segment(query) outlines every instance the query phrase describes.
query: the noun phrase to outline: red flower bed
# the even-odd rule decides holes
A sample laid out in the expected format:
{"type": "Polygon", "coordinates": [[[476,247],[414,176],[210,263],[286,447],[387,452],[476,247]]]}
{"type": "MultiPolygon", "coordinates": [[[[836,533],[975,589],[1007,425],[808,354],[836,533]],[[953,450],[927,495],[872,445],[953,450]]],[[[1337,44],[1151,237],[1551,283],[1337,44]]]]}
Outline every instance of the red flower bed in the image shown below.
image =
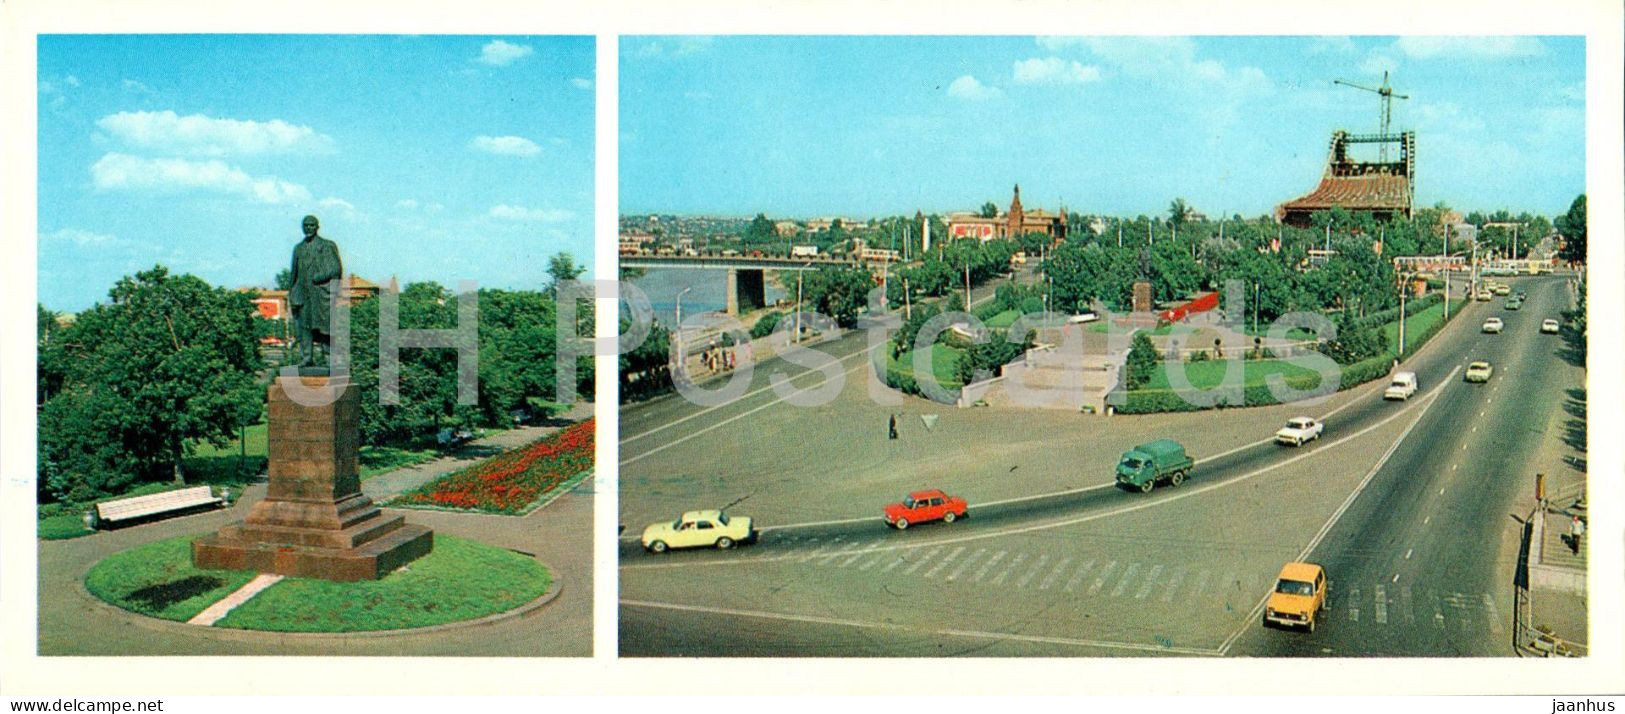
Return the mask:
{"type": "Polygon", "coordinates": [[[404,494],[391,504],[439,506],[509,514],[520,513],[567,479],[592,468],[594,460],[594,419],[589,419],[527,445],[442,477],[404,494]]]}

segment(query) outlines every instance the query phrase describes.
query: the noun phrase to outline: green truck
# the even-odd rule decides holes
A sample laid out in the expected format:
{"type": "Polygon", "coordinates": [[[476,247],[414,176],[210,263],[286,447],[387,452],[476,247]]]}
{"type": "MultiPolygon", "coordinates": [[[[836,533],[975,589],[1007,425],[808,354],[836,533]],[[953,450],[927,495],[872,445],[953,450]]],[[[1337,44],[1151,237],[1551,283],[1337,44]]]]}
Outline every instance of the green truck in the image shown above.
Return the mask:
{"type": "Polygon", "coordinates": [[[1116,468],[1116,482],[1120,487],[1137,490],[1143,493],[1150,492],[1158,481],[1166,480],[1171,486],[1178,486],[1188,477],[1194,466],[1194,460],[1187,455],[1182,445],[1170,439],[1158,439],[1135,447],[1124,453],[1116,468]]]}

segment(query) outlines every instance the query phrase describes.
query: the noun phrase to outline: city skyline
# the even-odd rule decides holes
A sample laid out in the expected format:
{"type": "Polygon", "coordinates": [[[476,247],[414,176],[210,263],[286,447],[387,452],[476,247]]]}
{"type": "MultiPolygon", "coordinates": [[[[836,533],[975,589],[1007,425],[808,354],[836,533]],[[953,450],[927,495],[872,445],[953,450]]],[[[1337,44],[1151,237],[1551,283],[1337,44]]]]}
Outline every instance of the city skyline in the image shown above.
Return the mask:
{"type": "Polygon", "coordinates": [[[258,36],[42,36],[39,41],[39,300],[50,309],[76,311],[103,300],[117,278],[160,264],[227,287],[269,286],[297,243],[304,214],[319,216],[323,235],[338,242],[346,271],[379,283],[433,280],[449,287],[469,278],[486,287],[539,288],[547,285],[547,257],[564,250],[591,273],[592,252],[595,53],[593,37],[258,36]]]}
{"type": "Polygon", "coordinates": [[[1376,87],[1388,70],[1395,94],[1392,129],[1418,132],[1417,206],[1444,202],[1457,209],[1558,214],[1584,190],[1584,41],[1575,37],[1164,37],[1160,38],[964,37],[631,37],[621,42],[621,214],[802,217],[856,217],[974,210],[989,200],[1004,209],[1017,182],[1026,207],[1126,216],[1162,214],[1175,197],[1208,215],[1256,217],[1312,189],[1321,175],[1332,130],[1376,133],[1381,107],[1377,94],[1332,83],[1335,78],[1376,87]]]}

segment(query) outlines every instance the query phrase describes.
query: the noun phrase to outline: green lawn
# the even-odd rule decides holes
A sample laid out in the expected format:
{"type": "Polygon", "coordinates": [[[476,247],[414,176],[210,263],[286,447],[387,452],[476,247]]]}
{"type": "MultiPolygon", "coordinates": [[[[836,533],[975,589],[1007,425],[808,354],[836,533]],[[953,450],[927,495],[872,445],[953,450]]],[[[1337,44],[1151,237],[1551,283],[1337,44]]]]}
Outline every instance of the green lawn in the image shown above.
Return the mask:
{"type": "Polygon", "coordinates": [[[423,463],[438,457],[442,453],[434,446],[362,446],[359,453],[360,477],[363,480],[398,469],[423,463]]]}
{"type": "Polygon", "coordinates": [[[198,535],[188,535],[163,540],[129,549],[108,557],[93,566],[86,577],[85,586],[92,595],[121,608],[167,620],[186,621],[251,580],[257,574],[251,571],[221,571],[196,569],[191,563],[190,542],[198,535]]]}
{"type": "MultiPolygon", "coordinates": [[[[1267,375],[1280,374],[1289,378],[1296,375],[1316,375],[1315,371],[1279,359],[1244,361],[1244,384],[1250,386],[1266,384],[1267,375]]],[[[1224,359],[1185,363],[1186,375],[1193,387],[1207,389],[1220,385],[1230,363],[1224,359]]],[[[1144,389],[1155,390],[1172,388],[1168,380],[1165,364],[1161,360],[1144,389]]]]}
{"type": "Polygon", "coordinates": [[[551,573],[533,557],[473,541],[436,533],[433,553],[378,581],[340,583],[291,577],[270,587],[231,612],[215,626],[240,629],[291,632],[352,632],[412,628],[469,620],[514,609],[545,594],[551,585],[551,573]]]}
{"type": "MultiPolygon", "coordinates": [[[[955,372],[958,358],[963,352],[938,341],[931,346],[931,356],[932,370],[943,389],[957,389],[963,386],[955,372]]],[[[906,351],[896,359],[889,361],[888,369],[912,378],[914,374],[914,350],[906,351]]]]}
{"type": "MultiPolygon", "coordinates": [[[[1406,351],[1410,353],[1421,346],[1415,342],[1415,337],[1422,334],[1442,322],[1444,306],[1442,302],[1418,312],[1408,314],[1405,320],[1406,342],[1406,351]]],[[[1386,344],[1390,346],[1390,350],[1397,351],[1398,341],[1398,321],[1396,320],[1383,326],[1383,333],[1386,344]]],[[[1466,303],[1466,299],[1452,300],[1452,319],[1466,303]]]]}
{"type": "Polygon", "coordinates": [[[1008,329],[1022,314],[1020,310],[1014,309],[1010,309],[999,313],[986,320],[984,323],[986,327],[993,329],[1008,329]]]}
{"type": "Polygon", "coordinates": [[[55,540],[75,538],[87,535],[95,532],[85,528],[82,509],[45,517],[38,519],[38,538],[46,540],[55,540]]]}

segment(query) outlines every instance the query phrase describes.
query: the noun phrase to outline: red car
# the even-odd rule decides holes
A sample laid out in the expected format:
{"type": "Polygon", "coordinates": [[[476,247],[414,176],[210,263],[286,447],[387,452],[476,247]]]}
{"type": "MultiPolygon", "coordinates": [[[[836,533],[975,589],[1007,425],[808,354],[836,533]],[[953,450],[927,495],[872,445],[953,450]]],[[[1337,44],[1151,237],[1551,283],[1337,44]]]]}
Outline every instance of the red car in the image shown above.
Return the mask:
{"type": "Polygon", "coordinates": [[[949,496],[939,490],[932,489],[913,492],[907,495],[902,502],[890,504],[884,507],[883,514],[888,525],[900,530],[906,529],[909,525],[928,521],[939,520],[950,523],[958,518],[967,516],[967,503],[963,498],[949,496]]]}

